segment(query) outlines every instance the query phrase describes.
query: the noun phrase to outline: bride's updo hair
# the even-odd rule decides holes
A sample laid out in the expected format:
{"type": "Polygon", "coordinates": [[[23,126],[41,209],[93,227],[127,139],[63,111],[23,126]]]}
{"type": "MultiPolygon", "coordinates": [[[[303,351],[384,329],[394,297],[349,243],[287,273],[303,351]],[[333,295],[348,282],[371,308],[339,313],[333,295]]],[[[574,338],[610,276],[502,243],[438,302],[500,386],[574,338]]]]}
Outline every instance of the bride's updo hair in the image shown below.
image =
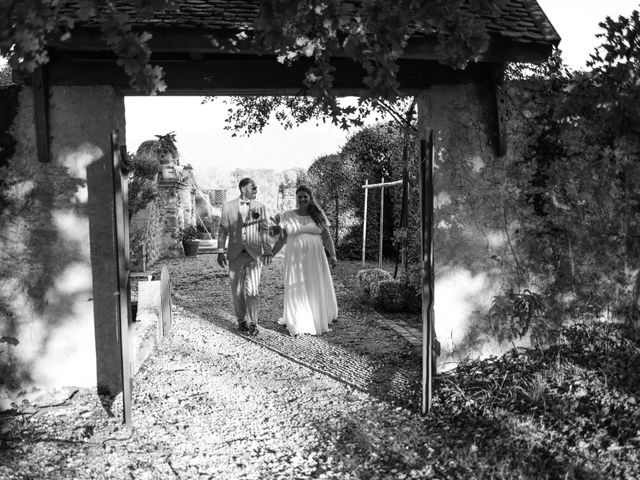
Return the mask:
{"type": "Polygon", "coordinates": [[[313,221],[320,227],[328,227],[328,221],[326,216],[322,210],[315,202],[313,194],[310,188],[305,185],[300,185],[296,190],[296,195],[301,191],[306,193],[309,195],[310,199],[308,210],[308,212],[313,221]]]}

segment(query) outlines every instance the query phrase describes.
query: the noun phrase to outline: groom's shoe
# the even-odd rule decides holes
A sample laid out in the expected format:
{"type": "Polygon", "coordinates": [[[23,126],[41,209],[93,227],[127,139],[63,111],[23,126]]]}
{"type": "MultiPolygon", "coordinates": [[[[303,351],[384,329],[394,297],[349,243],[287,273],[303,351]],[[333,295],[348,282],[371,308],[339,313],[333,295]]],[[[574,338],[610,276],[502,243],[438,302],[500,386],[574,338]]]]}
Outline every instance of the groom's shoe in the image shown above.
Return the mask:
{"type": "Polygon", "coordinates": [[[251,336],[257,336],[258,334],[258,329],[257,325],[252,323],[252,324],[249,325],[248,330],[248,334],[251,336]]]}
{"type": "Polygon", "coordinates": [[[241,333],[245,333],[249,331],[249,328],[246,321],[239,321],[238,326],[238,328],[241,333]]]}

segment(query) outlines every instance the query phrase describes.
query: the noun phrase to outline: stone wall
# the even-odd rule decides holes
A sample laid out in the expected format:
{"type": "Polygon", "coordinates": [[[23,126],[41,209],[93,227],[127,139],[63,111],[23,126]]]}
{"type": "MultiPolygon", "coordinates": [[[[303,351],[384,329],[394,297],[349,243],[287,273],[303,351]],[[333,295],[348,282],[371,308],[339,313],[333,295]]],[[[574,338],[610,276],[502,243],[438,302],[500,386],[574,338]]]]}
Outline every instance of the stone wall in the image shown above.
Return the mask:
{"type": "Polygon", "coordinates": [[[179,230],[187,226],[196,224],[195,209],[195,193],[191,185],[180,182],[182,181],[164,180],[159,181],[159,190],[158,207],[162,221],[160,227],[160,239],[159,243],[162,257],[175,257],[183,254],[181,245],[177,242],[176,237],[179,230]]]}
{"type": "MultiPolygon", "coordinates": [[[[493,299],[511,280],[513,259],[509,236],[519,224],[506,207],[510,193],[503,190],[500,179],[508,165],[520,159],[527,142],[530,120],[538,108],[535,84],[511,84],[505,88],[507,153],[502,157],[497,157],[497,115],[495,98],[490,85],[435,86],[423,92],[419,99],[419,133],[425,139],[429,127],[434,129],[435,157],[434,163],[435,217],[434,255],[435,267],[435,328],[443,349],[442,362],[455,361],[467,355],[483,355],[496,354],[512,346],[501,346],[487,336],[473,345],[467,335],[471,328],[481,322],[493,299]],[[461,205],[454,204],[457,197],[472,198],[472,202],[461,205]],[[456,224],[450,221],[453,216],[456,224]]],[[[529,338],[521,341],[528,344],[529,338]]]]}
{"type": "Polygon", "coordinates": [[[15,143],[14,153],[0,165],[3,180],[0,219],[0,335],[15,337],[20,343],[14,347],[0,343],[0,404],[16,389],[34,385],[42,387],[67,385],[93,388],[96,384],[96,348],[94,318],[86,167],[110,152],[110,133],[114,128],[124,132],[124,104],[121,96],[108,87],[53,87],[50,96],[50,115],[51,161],[42,164],[37,159],[33,93],[29,87],[18,89],[18,108],[12,120],[9,132],[15,143]]]}
{"type": "Polygon", "coordinates": [[[130,247],[132,268],[136,271],[143,271],[151,267],[159,260],[163,258],[174,258],[183,254],[182,247],[177,240],[179,230],[187,225],[196,225],[196,193],[192,183],[191,175],[182,175],[183,170],[179,167],[165,165],[157,181],[158,191],[158,196],[143,209],[135,213],[130,219],[130,247]]]}
{"type": "Polygon", "coordinates": [[[161,242],[162,228],[162,219],[160,210],[158,207],[158,201],[154,200],[147,205],[144,209],[137,212],[133,215],[130,221],[130,250],[132,270],[141,272],[144,271],[161,259],[163,254],[161,242]]]}

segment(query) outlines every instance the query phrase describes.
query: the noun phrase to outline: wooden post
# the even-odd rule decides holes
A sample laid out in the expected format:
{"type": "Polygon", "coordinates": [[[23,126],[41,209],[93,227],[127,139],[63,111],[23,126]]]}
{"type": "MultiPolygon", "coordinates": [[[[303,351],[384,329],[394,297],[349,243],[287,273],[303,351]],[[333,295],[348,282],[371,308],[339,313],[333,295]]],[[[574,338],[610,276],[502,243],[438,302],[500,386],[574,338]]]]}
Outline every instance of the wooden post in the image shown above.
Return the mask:
{"type": "Polygon", "coordinates": [[[366,244],[367,222],[367,215],[368,193],[368,180],[365,180],[365,184],[364,188],[365,192],[364,195],[364,206],[363,227],[363,231],[362,252],[362,266],[365,267],[366,244]]]}
{"type": "Polygon", "coordinates": [[[133,367],[131,359],[131,342],[132,322],[130,298],[130,269],[129,230],[127,196],[127,184],[123,179],[119,143],[119,132],[115,129],[112,133],[112,151],[111,151],[113,174],[114,210],[114,222],[116,229],[114,241],[117,258],[117,270],[118,300],[117,311],[119,327],[119,338],[121,349],[123,416],[124,424],[132,426],[132,400],[133,378],[133,367]]]}
{"type": "Polygon", "coordinates": [[[362,259],[362,265],[365,266],[366,239],[367,215],[367,210],[368,190],[371,188],[381,188],[381,200],[380,223],[380,238],[379,247],[378,268],[382,268],[383,223],[384,219],[384,188],[390,186],[400,185],[403,180],[399,180],[385,183],[383,176],[381,183],[375,184],[369,184],[367,179],[362,187],[365,189],[364,221],[363,224],[363,236],[362,259]]]}
{"type": "Polygon", "coordinates": [[[160,282],[161,280],[161,314],[160,325],[163,337],[169,333],[172,325],[172,315],[171,292],[171,286],[169,272],[166,266],[164,266],[161,271],[160,282]]]}
{"type": "Polygon", "coordinates": [[[433,249],[433,207],[434,201],[433,178],[433,157],[434,153],[433,136],[433,130],[429,129],[427,140],[420,140],[420,188],[422,231],[422,251],[423,263],[422,296],[423,342],[423,352],[422,405],[422,414],[430,414],[432,398],[434,313],[434,272],[433,249]]]}
{"type": "MultiPolygon", "coordinates": [[[[382,269],[383,240],[384,213],[384,186],[381,187],[380,210],[380,214],[379,237],[379,247],[378,264],[378,268],[382,269]]],[[[382,177],[381,183],[384,184],[386,178],[382,177]]]]}

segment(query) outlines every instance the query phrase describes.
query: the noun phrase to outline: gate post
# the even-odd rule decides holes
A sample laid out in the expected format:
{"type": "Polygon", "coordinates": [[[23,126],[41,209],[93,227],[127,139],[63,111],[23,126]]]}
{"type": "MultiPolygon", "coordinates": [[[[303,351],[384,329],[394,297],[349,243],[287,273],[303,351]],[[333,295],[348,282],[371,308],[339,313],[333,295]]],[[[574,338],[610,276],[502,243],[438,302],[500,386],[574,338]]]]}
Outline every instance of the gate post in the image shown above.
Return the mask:
{"type": "Polygon", "coordinates": [[[115,219],[115,211],[111,160],[110,155],[104,155],[87,167],[88,211],[90,222],[90,242],[93,288],[94,320],[96,351],[97,390],[99,394],[115,395],[122,390],[122,361],[120,351],[118,316],[119,300],[118,271],[116,246],[114,240],[116,232],[115,219]]]}

